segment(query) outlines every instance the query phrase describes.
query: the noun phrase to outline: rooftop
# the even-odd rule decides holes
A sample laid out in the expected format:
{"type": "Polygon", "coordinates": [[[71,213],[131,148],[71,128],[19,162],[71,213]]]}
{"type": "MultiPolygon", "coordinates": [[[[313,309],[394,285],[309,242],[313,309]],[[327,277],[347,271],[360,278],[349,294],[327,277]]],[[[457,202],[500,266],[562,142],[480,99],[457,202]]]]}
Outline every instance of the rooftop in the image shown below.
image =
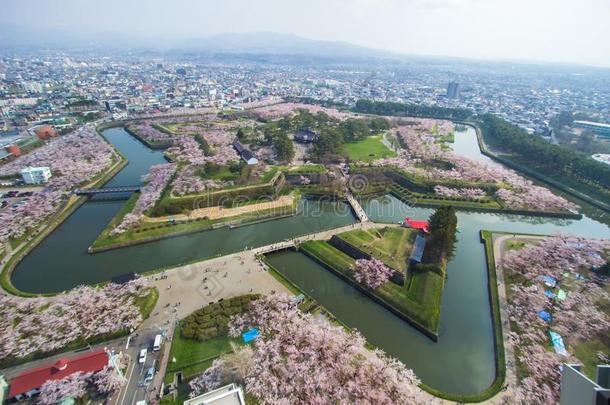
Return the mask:
{"type": "Polygon", "coordinates": [[[60,359],[54,363],[50,363],[43,366],[26,371],[13,378],[10,382],[10,388],[8,398],[12,398],[19,395],[40,387],[48,380],[59,380],[77,372],[95,372],[104,368],[108,363],[108,354],[103,350],[92,352],[88,352],[84,354],[70,358],[64,358],[60,359]]]}
{"type": "Polygon", "coordinates": [[[245,401],[242,390],[240,387],[233,383],[208,392],[199,396],[190,399],[184,402],[184,405],[245,405],[245,401]]]}

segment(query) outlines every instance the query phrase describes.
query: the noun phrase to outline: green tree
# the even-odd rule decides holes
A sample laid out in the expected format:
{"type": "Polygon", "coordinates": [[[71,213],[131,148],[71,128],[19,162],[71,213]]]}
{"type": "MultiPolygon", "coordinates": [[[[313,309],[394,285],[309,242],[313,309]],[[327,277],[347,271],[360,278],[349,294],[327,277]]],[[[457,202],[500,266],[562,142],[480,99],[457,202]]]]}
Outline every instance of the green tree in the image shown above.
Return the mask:
{"type": "Polygon", "coordinates": [[[376,133],[385,131],[389,129],[390,129],[390,123],[387,119],[379,117],[380,118],[372,118],[370,121],[369,125],[371,132],[376,133]]]}
{"type": "Polygon", "coordinates": [[[429,223],[430,239],[427,249],[431,250],[432,256],[428,255],[428,257],[438,257],[441,262],[452,258],[455,250],[457,226],[457,218],[454,207],[449,206],[444,206],[437,209],[434,214],[430,217],[429,223]]]}
{"type": "Polygon", "coordinates": [[[294,146],[292,140],[285,133],[281,133],[274,138],[273,144],[275,148],[277,155],[278,160],[285,162],[290,162],[294,157],[294,146]]]}

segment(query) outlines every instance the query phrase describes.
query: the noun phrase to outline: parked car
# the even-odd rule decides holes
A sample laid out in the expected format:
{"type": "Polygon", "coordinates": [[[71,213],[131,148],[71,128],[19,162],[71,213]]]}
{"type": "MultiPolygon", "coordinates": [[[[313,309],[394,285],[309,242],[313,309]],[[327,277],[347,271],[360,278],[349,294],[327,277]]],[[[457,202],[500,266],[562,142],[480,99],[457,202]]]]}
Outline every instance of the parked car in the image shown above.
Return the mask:
{"type": "Polygon", "coordinates": [[[151,382],[153,380],[155,372],[155,368],[154,367],[150,367],[147,371],[145,377],[144,382],[147,383],[151,382]]]}
{"type": "Polygon", "coordinates": [[[155,336],[155,337],[153,345],[153,351],[159,351],[161,346],[162,340],[162,335],[159,334],[155,336]]]}

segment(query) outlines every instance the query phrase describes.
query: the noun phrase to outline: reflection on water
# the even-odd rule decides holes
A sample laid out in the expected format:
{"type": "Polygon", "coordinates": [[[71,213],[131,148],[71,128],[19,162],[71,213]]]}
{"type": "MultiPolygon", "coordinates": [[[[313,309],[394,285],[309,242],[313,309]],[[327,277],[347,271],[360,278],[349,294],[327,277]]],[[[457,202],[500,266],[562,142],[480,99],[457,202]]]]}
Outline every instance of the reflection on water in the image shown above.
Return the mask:
{"type": "MultiPolygon", "coordinates": [[[[326,200],[321,201],[305,199],[298,204],[299,215],[231,229],[226,228],[175,237],[96,254],[88,254],[87,249],[124,203],[124,201],[92,201],[83,205],[19,263],[11,277],[13,284],[19,289],[29,292],[57,292],[83,284],[99,283],[129,272],[143,272],[162,267],[168,267],[242,250],[246,246],[255,247],[269,244],[289,238],[354,223],[355,218],[345,203],[326,200]]],[[[128,158],[129,164],[113,179],[109,182],[107,186],[139,184],[141,176],[147,172],[150,166],[165,161],[162,152],[152,151],[129,135],[120,127],[103,132],[105,136],[128,158]]]]}

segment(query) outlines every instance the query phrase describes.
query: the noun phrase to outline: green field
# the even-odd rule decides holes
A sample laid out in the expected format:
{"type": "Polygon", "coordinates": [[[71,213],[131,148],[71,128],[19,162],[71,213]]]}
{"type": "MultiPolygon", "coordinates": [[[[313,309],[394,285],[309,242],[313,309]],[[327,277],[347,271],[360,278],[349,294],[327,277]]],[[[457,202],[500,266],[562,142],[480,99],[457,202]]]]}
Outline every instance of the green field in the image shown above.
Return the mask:
{"type": "Polygon", "coordinates": [[[167,370],[165,379],[167,383],[172,382],[174,372],[182,371],[184,378],[189,378],[195,376],[209,367],[214,359],[224,353],[232,352],[231,342],[238,342],[226,336],[216,337],[204,341],[200,341],[192,339],[183,338],[177,330],[173,338],[167,370]]]}
{"type": "Polygon", "coordinates": [[[344,152],[346,153],[350,160],[369,162],[378,159],[397,156],[394,152],[389,149],[382,143],[381,136],[377,135],[378,136],[370,136],[361,141],[344,144],[344,152]]]}
{"type": "MultiPolygon", "coordinates": [[[[401,313],[414,323],[433,334],[437,333],[440,317],[440,308],[442,292],[444,285],[444,269],[433,269],[425,267],[415,267],[407,272],[404,285],[398,285],[390,280],[372,292],[376,296],[390,306],[401,313]]],[[[324,241],[308,241],[300,245],[304,252],[325,265],[332,270],[345,276],[356,283],[351,269],[355,263],[355,259],[324,241]]],[[[390,243],[385,241],[379,243],[380,246],[390,243]]]]}
{"type": "Polygon", "coordinates": [[[116,215],[93,243],[90,248],[92,252],[127,246],[147,241],[159,239],[179,234],[183,234],[206,230],[229,224],[236,225],[276,218],[295,214],[300,194],[296,194],[292,205],[249,212],[229,217],[218,218],[213,220],[202,218],[179,222],[147,223],[118,235],[110,235],[112,230],[132,208],[137,197],[128,200],[126,204],[116,215]]]}
{"type": "Polygon", "coordinates": [[[393,227],[387,227],[382,229],[362,230],[356,230],[336,235],[341,239],[364,252],[381,260],[394,269],[406,272],[408,265],[408,261],[417,232],[413,229],[393,227]]]}

